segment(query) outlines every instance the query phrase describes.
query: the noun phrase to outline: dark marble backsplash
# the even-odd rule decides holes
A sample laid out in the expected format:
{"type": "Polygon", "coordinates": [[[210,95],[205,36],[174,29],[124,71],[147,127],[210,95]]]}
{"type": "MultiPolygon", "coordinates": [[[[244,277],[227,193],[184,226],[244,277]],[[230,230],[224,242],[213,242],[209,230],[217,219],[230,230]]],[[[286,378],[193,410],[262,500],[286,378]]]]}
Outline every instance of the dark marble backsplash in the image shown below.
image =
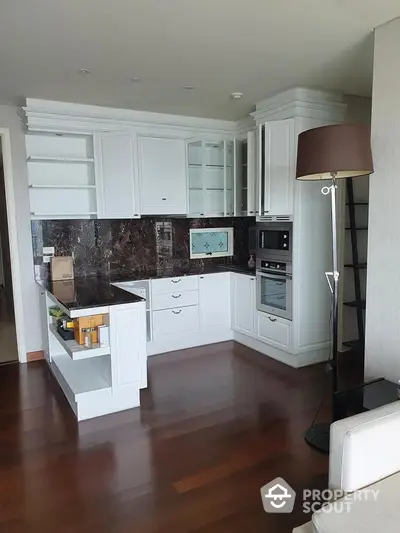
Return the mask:
{"type": "Polygon", "coordinates": [[[200,260],[206,265],[215,263],[224,264],[245,264],[248,259],[248,228],[255,224],[255,218],[238,218],[180,219],[147,217],[142,219],[124,220],[45,220],[32,222],[32,235],[36,278],[48,278],[48,264],[43,264],[42,246],[55,246],[55,255],[72,255],[74,259],[74,270],[75,276],[99,275],[142,270],[171,269],[187,269],[198,264],[199,260],[189,260],[189,228],[234,227],[234,257],[230,257],[200,260]]]}

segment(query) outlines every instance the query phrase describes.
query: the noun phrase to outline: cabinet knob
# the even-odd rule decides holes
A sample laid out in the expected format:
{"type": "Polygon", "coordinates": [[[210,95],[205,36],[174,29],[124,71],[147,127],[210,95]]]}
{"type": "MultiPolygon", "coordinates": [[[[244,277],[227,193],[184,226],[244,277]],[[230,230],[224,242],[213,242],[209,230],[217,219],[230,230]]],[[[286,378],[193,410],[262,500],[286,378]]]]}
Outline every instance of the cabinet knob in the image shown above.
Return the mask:
{"type": "Polygon", "coordinates": [[[162,201],[166,201],[168,199],[164,197],[163,196],[162,201]]]}
{"type": "Polygon", "coordinates": [[[264,210],[263,214],[264,213],[265,214],[269,213],[269,210],[264,210]]]}
{"type": "Polygon", "coordinates": [[[249,279],[253,281],[256,279],[253,277],[251,278],[249,279]]]}
{"type": "Polygon", "coordinates": [[[200,276],[200,279],[204,279],[204,276],[200,276]]]}
{"type": "Polygon", "coordinates": [[[200,213],[200,216],[204,216],[204,213],[200,213]]]}
{"type": "Polygon", "coordinates": [[[178,283],[182,280],[180,278],[175,280],[173,279],[171,280],[173,284],[174,283],[178,283]]]}
{"type": "Polygon", "coordinates": [[[271,322],[276,322],[277,319],[276,318],[268,317],[271,322]]]}
{"type": "Polygon", "coordinates": [[[182,309],[181,309],[177,311],[173,310],[172,313],[175,314],[180,314],[182,311],[182,309]]]}
{"type": "Polygon", "coordinates": [[[254,211],[249,211],[250,214],[254,214],[254,211]]]}
{"type": "Polygon", "coordinates": [[[183,295],[181,294],[176,295],[172,294],[172,298],[176,299],[181,297],[183,295]]]}
{"type": "Polygon", "coordinates": [[[135,212],[134,216],[137,217],[140,215],[136,213],[135,212]]]}

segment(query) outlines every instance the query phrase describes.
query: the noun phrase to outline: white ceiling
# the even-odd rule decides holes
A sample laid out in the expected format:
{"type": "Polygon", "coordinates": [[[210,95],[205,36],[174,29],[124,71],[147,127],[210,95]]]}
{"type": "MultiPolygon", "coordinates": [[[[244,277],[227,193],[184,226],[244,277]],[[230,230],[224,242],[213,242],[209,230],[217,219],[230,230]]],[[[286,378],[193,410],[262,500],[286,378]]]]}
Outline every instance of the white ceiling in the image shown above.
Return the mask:
{"type": "Polygon", "coordinates": [[[40,98],[187,115],[231,119],[243,118],[253,108],[255,103],[282,90],[301,85],[369,96],[371,89],[373,39],[371,29],[400,15],[400,0],[66,0],[1,0],[0,12],[0,101],[4,103],[20,103],[24,97],[40,98]],[[230,101],[229,93],[241,90],[245,95],[241,101],[230,101]],[[93,73],[85,76],[78,73],[79,68],[89,68],[93,73]],[[184,91],[182,85],[195,85],[195,91],[184,91]],[[140,77],[141,83],[130,83],[131,76],[140,77]]]}

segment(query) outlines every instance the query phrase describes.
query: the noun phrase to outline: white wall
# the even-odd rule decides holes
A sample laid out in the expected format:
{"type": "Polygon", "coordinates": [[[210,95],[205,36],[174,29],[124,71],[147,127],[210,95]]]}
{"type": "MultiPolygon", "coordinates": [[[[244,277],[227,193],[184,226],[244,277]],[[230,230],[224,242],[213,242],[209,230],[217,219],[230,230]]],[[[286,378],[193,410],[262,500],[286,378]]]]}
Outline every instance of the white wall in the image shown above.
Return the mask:
{"type": "Polygon", "coordinates": [[[17,216],[17,231],[19,258],[23,303],[23,315],[25,342],[27,352],[42,350],[42,343],[39,313],[38,290],[34,280],[32,247],[30,225],[30,217],[25,142],[25,133],[23,121],[18,114],[19,110],[15,107],[0,105],[0,126],[10,129],[15,201],[17,216]]]}
{"type": "Polygon", "coordinates": [[[400,19],[397,19],[375,30],[374,74],[372,110],[372,144],[375,168],[375,172],[370,178],[368,262],[366,328],[366,349],[365,374],[367,378],[383,376],[393,381],[400,379],[400,76],[399,61],[400,39],[400,19]]]}

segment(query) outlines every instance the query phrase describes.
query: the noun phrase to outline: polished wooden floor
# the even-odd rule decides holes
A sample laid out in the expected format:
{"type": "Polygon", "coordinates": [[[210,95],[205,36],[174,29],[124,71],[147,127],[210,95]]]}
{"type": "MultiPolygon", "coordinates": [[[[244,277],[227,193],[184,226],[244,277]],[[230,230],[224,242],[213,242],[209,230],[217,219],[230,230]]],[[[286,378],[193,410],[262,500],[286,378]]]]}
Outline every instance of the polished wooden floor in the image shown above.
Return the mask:
{"type": "Polygon", "coordinates": [[[301,435],[311,421],[323,394],[327,391],[327,379],[323,364],[297,371],[239,345],[229,342],[149,358],[149,388],[142,393],[142,407],[78,425],[44,362],[0,366],[0,533],[11,533],[257,533],[290,533],[293,526],[307,521],[299,500],[292,515],[268,515],[261,506],[260,487],[278,476],[285,478],[295,490],[326,487],[328,458],[309,448],[301,435]]]}

